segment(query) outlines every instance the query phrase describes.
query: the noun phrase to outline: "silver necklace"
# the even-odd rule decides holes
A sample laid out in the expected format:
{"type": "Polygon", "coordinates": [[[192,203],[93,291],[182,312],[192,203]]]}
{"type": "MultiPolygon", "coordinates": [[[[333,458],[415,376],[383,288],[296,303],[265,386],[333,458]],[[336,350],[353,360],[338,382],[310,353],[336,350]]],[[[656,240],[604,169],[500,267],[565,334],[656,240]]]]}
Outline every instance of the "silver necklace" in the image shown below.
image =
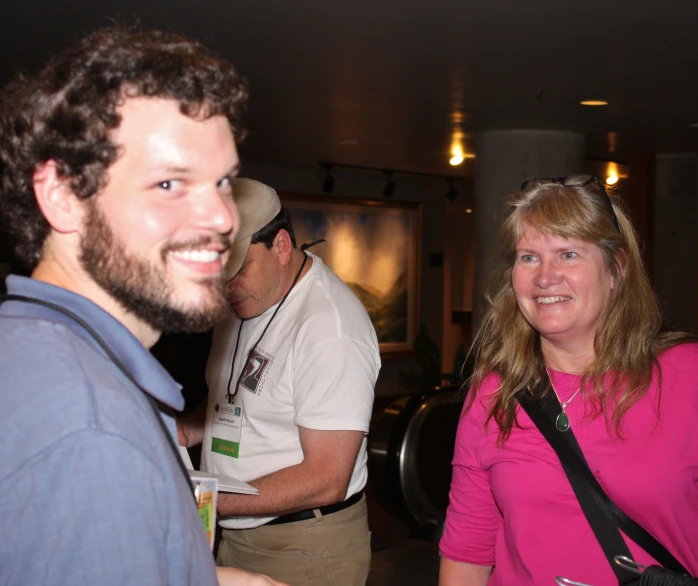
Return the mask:
{"type": "Polygon", "coordinates": [[[549,373],[546,368],[546,374],[547,374],[552,388],[561,406],[561,413],[557,417],[555,423],[557,430],[561,432],[565,432],[569,430],[570,427],[569,418],[565,411],[566,408],[569,404],[579,392],[582,388],[582,384],[565,403],[561,401],[552,381],[549,373]]]}

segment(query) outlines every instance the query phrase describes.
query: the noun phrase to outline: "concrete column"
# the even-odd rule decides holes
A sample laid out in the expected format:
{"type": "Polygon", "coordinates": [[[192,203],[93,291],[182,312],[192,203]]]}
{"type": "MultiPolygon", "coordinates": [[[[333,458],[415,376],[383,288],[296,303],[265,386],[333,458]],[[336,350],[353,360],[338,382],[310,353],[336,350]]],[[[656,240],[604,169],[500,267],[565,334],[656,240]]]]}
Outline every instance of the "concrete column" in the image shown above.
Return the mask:
{"type": "Polygon", "coordinates": [[[698,233],[695,226],[698,216],[698,156],[694,154],[657,154],[654,229],[655,238],[654,245],[655,289],[658,295],[666,324],[673,329],[685,330],[698,334],[698,233]]]}
{"type": "Polygon", "coordinates": [[[481,132],[476,136],[475,185],[475,270],[473,302],[475,332],[484,307],[484,292],[492,266],[499,253],[499,243],[498,236],[504,202],[507,196],[519,190],[520,185],[527,179],[543,176],[561,176],[585,172],[585,138],[583,134],[568,132],[541,130],[505,130],[481,132]]]}

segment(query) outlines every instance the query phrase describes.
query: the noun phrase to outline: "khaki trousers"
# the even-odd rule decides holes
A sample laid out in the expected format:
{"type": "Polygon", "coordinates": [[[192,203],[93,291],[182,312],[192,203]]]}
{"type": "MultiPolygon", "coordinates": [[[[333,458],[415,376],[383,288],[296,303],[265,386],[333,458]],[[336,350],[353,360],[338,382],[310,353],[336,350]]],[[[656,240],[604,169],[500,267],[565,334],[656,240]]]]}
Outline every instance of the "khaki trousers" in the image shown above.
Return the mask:
{"type": "Polygon", "coordinates": [[[368,529],[366,499],[365,494],[358,503],[341,511],[324,516],[315,508],[315,518],[297,522],[277,525],[266,525],[251,529],[223,530],[217,558],[218,565],[236,567],[247,571],[261,573],[294,586],[365,586],[370,569],[370,533],[368,529]]]}

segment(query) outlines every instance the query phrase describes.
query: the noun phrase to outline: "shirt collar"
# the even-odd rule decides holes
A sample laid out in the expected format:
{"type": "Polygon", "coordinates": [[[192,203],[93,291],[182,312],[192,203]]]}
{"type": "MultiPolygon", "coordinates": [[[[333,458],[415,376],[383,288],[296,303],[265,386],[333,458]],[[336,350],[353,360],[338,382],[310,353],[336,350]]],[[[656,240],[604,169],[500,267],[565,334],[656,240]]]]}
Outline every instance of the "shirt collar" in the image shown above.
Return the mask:
{"type": "MultiPolygon", "coordinates": [[[[138,384],[154,398],[176,410],[181,411],[184,405],[181,387],[132,333],[120,322],[87,298],[59,287],[30,278],[10,274],[6,280],[8,294],[32,297],[58,305],[75,314],[89,324],[106,343],[110,349],[122,362],[131,373],[138,384]]],[[[7,301],[0,306],[0,315],[24,316],[43,319],[64,325],[97,348],[100,346],[89,333],[78,323],[68,316],[54,309],[32,303],[7,301]]]]}

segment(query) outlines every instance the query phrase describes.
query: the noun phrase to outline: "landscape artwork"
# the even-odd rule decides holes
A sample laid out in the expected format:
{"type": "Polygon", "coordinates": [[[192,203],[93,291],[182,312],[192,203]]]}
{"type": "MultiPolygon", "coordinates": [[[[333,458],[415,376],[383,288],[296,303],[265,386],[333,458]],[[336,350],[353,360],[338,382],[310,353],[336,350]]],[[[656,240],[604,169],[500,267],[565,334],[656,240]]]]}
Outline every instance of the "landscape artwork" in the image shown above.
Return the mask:
{"type": "Polygon", "coordinates": [[[326,197],[280,194],[283,204],[291,215],[298,246],[322,239],[327,240],[314,246],[309,250],[321,258],[355,293],[365,306],[376,330],[382,356],[412,351],[418,321],[417,310],[418,305],[419,205],[410,203],[389,203],[326,197]]]}

